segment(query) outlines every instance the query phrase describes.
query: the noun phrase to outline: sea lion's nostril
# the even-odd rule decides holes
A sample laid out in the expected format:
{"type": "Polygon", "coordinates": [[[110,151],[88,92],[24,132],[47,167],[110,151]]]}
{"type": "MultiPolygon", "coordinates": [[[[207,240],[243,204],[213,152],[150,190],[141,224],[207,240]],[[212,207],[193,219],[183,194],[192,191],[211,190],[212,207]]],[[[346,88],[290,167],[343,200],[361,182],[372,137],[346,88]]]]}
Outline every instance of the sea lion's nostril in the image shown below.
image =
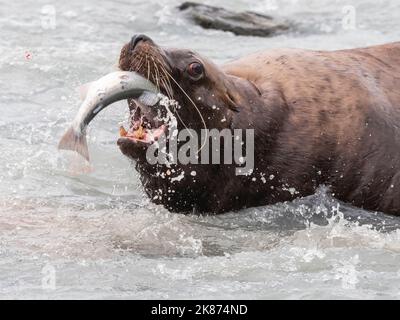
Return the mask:
{"type": "Polygon", "coordinates": [[[150,38],[145,35],[141,34],[140,34],[133,36],[131,40],[131,50],[133,50],[137,44],[141,41],[147,41],[151,40],[150,38]]]}

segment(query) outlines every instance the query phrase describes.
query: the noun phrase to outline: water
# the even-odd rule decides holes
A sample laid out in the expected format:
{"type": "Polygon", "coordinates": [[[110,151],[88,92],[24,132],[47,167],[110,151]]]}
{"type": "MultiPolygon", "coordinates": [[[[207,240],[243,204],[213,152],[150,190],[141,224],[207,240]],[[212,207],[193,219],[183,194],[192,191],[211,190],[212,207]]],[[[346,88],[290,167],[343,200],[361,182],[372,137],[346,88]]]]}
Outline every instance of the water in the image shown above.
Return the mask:
{"type": "Polygon", "coordinates": [[[150,203],[142,191],[137,176],[128,160],[123,157],[116,145],[119,123],[127,114],[126,102],[120,102],[107,109],[90,125],[89,142],[92,164],[87,167],[70,153],[56,151],[57,142],[81,104],[76,87],[116,69],[120,47],[135,33],[145,33],[163,45],[192,48],[220,63],[263,48],[294,47],[321,49],[349,48],[400,40],[399,1],[333,1],[329,0],[235,1],[222,0],[219,4],[239,10],[250,9],[296,20],[300,31],[267,39],[235,36],[228,33],[202,29],[188,23],[177,15],[174,8],[181,1],[117,1],[109,2],[53,1],[49,10],[49,1],[0,1],[0,146],[0,298],[184,298],[276,298],[280,299],[361,298],[400,298],[400,219],[352,208],[329,197],[323,187],[313,196],[290,203],[244,210],[219,216],[198,217],[174,214],[150,203]],[[342,29],[343,8],[350,3],[356,8],[356,30],[342,29]],[[56,11],[55,29],[49,28],[44,12],[56,11]]]}

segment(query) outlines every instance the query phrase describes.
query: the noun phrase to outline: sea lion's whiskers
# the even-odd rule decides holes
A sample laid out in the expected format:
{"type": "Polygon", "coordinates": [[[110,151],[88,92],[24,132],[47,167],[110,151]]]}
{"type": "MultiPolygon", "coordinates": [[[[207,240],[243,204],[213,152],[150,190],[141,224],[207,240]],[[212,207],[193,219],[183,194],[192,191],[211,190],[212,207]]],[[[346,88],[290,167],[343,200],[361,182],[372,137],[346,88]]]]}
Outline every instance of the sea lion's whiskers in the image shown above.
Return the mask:
{"type": "Polygon", "coordinates": [[[140,56],[135,55],[133,58],[131,65],[134,66],[138,64],[142,61],[143,57],[142,56],[138,57],[140,56]],[[140,58],[140,61],[139,59],[140,58]]]}
{"type": "MultiPolygon", "coordinates": [[[[160,91],[159,82],[159,71],[156,63],[153,57],[150,58],[153,60],[154,72],[156,79],[156,85],[159,91],[160,91]]],[[[182,123],[185,128],[188,129],[187,125],[185,123],[182,119],[179,114],[175,109],[176,114],[178,117],[178,118],[182,123]]],[[[168,98],[172,99],[172,95],[168,98]]]]}
{"type": "Polygon", "coordinates": [[[155,68],[155,65],[154,68],[153,77],[155,80],[155,82],[158,92],[160,92],[160,87],[159,82],[158,73],[155,68]]]}
{"type": "MultiPolygon", "coordinates": [[[[172,89],[172,85],[169,79],[171,77],[176,82],[173,78],[168,72],[162,65],[161,61],[157,59],[157,60],[160,64],[160,68],[161,67],[168,82],[170,87],[170,90],[173,91],[172,89]]],[[[173,109],[174,113],[175,113],[180,121],[187,130],[189,130],[188,126],[186,124],[181,117],[176,106],[174,104],[173,109]]],[[[177,84],[180,88],[182,90],[183,90],[185,95],[187,96],[187,93],[177,84]]],[[[193,137],[190,131],[189,132],[190,136],[193,137]]],[[[198,111],[196,104],[195,107],[198,111]]],[[[190,98],[189,96],[189,100],[192,100],[190,98]]],[[[192,102],[192,104],[194,104],[193,100],[192,102]]],[[[173,99],[172,97],[171,99],[173,99]]]]}
{"type": "Polygon", "coordinates": [[[171,93],[173,92],[171,83],[167,74],[168,73],[160,60],[156,58],[156,59],[159,64],[158,64],[161,70],[162,72],[163,70],[164,76],[167,82],[171,93]]]}
{"type": "Polygon", "coordinates": [[[173,91],[171,82],[168,75],[167,76],[167,72],[165,68],[166,67],[161,66],[162,69],[164,73],[165,78],[167,82],[169,89],[171,93],[172,98],[173,96],[173,91]]]}
{"type": "Polygon", "coordinates": [[[197,106],[194,102],[186,92],[172,76],[169,72],[165,70],[171,79],[178,87],[193,105],[195,108],[200,117],[204,127],[206,133],[204,141],[197,153],[198,153],[203,149],[206,144],[208,138],[207,127],[205,120],[201,112],[197,106]]]}
{"type": "Polygon", "coordinates": [[[142,68],[143,62],[143,57],[142,55],[138,63],[136,64],[134,69],[136,70],[140,70],[141,66],[142,68]]]}
{"type": "MultiPolygon", "coordinates": [[[[173,99],[173,94],[172,85],[169,79],[170,77],[176,84],[176,82],[163,65],[161,61],[160,60],[156,58],[157,62],[164,74],[166,81],[168,81],[170,93],[169,99],[173,99]]],[[[204,119],[201,114],[198,108],[195,104],[190,98],[184,90],[179,84],[177,84],[178,86],[188,98],[195,107],[196,109],[200,114],[204,127],[207,128],[204,119]]],[[[188,127],[181,117],[176,107],[174,106],[173,110],[181,123],[188,131],[191,136],[192,136],[191,132],[190,132],[188,127]]],[[[157,67],[157,65],[154,60],[154,57],[150,57],[153,61],[155,66],[157,67]]],[[[205,143],[204,143],[198,152],[200,152],[203,147],[204,147],[205,143]]]]}
{"type": "Polygon", "coordinates": [[[173,99],[173,91],[170,83],[167,76],[166,75],[164,71],[162,72],[164,73],[162,78],[164,86],[167,92],[169,98],[172,99],[173,99]]]}
{"type": "Polygon", "coordinates": [[[144,58],[143,56],[140,56],[140,60],[139,63],[143,63],[142,62],[144,58]]]}
{"type": "Polygon", "coordinates": [[[135,70],[139,71],[143,66],[144,64],[144,62],[142,62],[135,70]]]}
{"type": "MultiPolygon", "coordinates": [[[[166,89],[167,93],[169,99],[173,100],[173,92],[171,82],[170,82],[165,69],[161,64],[160,67],[164,74],[164,78],[162,78],[163,83],[166,89]],[[166,81],[168,81],[168,86],[166,85],[166,81]],[[169,89],[168,87],[169,85],[169,89]]],[[[189,130],[189,129],[186,124],[181,117],[175,105],[173,107],[174,114],[175,113],[179,120],[185,128],[185,129],[189,130]]],[[[160,62],[159,59],[158,61],[160,62]]],[[[190,131],[189,132],[190,134],[190,131]]]]}
{"type": "MultiPolygon", "coordinates": [[[[159,81],[162,81],[166,90],[168,98],[172,100],[173,98],[173,93],[171,81],[168,79],[171,78],[175,82],[176,82],[173,78],[168,72],[162,64],[160,60],[156,58],[158,65],[153,56],[149,58],[152,60],[154,67],[154,71],[156,82],[156,86],[158,91],[160,91],[159,81]],[[160,71],[157,67],[159,66],[165,77],[161,77],[160,71]]],[[[150,61],[148,56],[145,56],[147,65],[147,78],[150,82],[150,75],[152,74],[151,69],[150,61]]],[[[200,114],[204,126],[206,129],[206,125],[202,116],[199,110],[195,104],[190,98],[184,90],[178,83],[178,86],[188,98],[195,107],[200,114]]],[[[185,129],[190,130],[186,124],[181,117],[176,107],[174,107],[174,111],[177,117],[184,127],[185,129]]],[[[198,152],[204,147],[205,143],[204,143],[198,152]]],[[[191,136],[191,132],[189,131],[189,132],[191,136]]]]}
{"type": "Polygon", "coordinates": [[[167,84],[165,80],[163,79],[165,78],[160,78],[160,80],[166,91],[166,93],[169,99],[173,99],[172,95],[167,86],[167,84]]]}
{"type": "Polygon", "coordinates": [[[150,63],[146,55],[147,68],[148,66],[147,71],[147,78],[150,82],[150,68],[151,70],[150,66],[150,63]]]}
{"type": "Polygon", "coordinates": [[[139,71],[141,68],[143,64],[144,63],[139,64],[135,63],[131,68],[132,70],[139,71]]]}
{"type": "MultiPolygon", "coordinates": [[[[161,80],[163,84],[166,89],[167,95],[170,100],[173,100],[173,96],[172,89],[168,89],[168,88],[166,84],[166,79],[168,78],[161,78],[161,80]]],[[[180,116],[175,106],[174,105],[173,110],[174,112],[182,124],[187,130],[188,128],[186,124],[180,116]]],[[[164,75],[165,77],[165,74],[164,75]]]]}
{"type": "Polygon", "coordinates": [[[159,80],[160,76],[159,71],[157,65],[155,63],[153,58],[150,59],[152,59],[155,73],[156,81],[156,85],[159,92],[160,90],[160,78],[159,80]]]}
{"type": "Polygon", "coordinates": [[[158,67],[158,65],[155,61],[153,57],[152,58],[156,71],[157,75],[158,73],[159,78],[163,85],[166,91],[169,98],[172,99],[173,95],[172,92],[172,88],[168,87],[168,83],[164,80],[167,79],[165,72],[162,70],[162,66],[160,65],[161,72],[158,67]]]}
{"type": "MultiPolygon", "coordinates": [[[[171,93],[171,99],[173,99],[173,92],[172,85],[170,80],[170,76],[166,69],[162,64],[160,60],[157,59],[157,60],[160,64],[159,65],[162,71],[163,71],[164,77],[165,82],[167,82],[169,90],[171,93]]],[[[174,106],[174,110],[177,112],[176,106],[174,106]]]]}
{"type": "MultiPolygon", "coordinates": [[[[159,65],[160,69],[161,69],[160,74],[161,75],[160,77],[166,81],[163,82],[166,90],[170,99],[174,98],[173,97],[172,90],[172,88],[169,81],[167,76],[164,70],[166,69],[161,65],[159,65]]],[[[155,65],[158,70],[158,64],[155,64],[155,65]]],[[[158,60],[157,60],[158,62],[160,61],[158,60]]],[[[154,62],[154,59],[153,60],[154,62]]]]}

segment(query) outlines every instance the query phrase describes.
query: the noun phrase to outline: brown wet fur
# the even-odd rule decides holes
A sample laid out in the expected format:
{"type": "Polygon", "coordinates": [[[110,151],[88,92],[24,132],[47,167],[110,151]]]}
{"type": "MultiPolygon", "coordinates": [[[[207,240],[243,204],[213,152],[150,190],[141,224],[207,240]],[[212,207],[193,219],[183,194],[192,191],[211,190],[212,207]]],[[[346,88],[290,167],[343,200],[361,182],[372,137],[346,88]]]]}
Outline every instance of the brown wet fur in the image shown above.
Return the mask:
{"type": "MultiPolygon", "coordinates": [[[[202,57],[188,51],[204,63],[207,77],[200,82],[189,83],[184,76],[176,79],[197,103],[196,98],[200,95],[199,107],[207,119],[207,128],[255,128],[255,170],[251,176],[234,176],[235,165],[198,165],[176,166],[177,171],[184,170],[185,178],[178,182],[160,177],[159,173],[168,170],[162,166],[148,166],[144,157],[146,147],[119,141],[123,153],[134,159],[146,191],[153,200],[173,211],[184,212],[193,211],[219,213],[249,207],[288,201],[313,194],[318,186],[326,184],[337,199],[365,209],[400,215],[400,42],[367,48],[329,52],[293,49],[269,50],[247,56],[218,67],[202,57]],[[209,108],[214,102],[220,106],[220,110],[214,112],[209,108]],[[193,169],[197,172],[196,178],[189,175],[193,169]],[[226,116],[226,123],[220,123],[221,116],[226,116]]],[[[203,128],[191,104],[178,94],[178,90],[174,86],[174,97],[182,104],[181,115],[189,126],[198,129],[203,128]]],[[[135,53],[129,53],[126,45],[121,52],[120,64],[121,70],[133,70],[131,62],[135,53]]],[[[162,54],[173,71],[174,64],[188,62],[181,58],[174,61],[173,55],[185,54],[180,50],[171,49],[162,54]]],[[[153,43],[145,43],[137,51],[145,54],[146,50],[160,49],[153,43]]]]}

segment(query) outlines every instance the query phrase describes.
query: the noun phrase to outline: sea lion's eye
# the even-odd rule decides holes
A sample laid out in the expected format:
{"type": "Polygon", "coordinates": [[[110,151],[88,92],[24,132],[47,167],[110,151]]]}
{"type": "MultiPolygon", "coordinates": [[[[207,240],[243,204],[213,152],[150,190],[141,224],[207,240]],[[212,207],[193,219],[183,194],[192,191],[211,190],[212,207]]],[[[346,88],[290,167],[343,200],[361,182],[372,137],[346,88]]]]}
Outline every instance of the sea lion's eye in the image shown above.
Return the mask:
{"type": "Polygon", "coordinates": [[[187,69],[189,75],[196,80],[198,80],[203,74],[204,70],[203,65],[197,62],[194,62],[190,64],[187,69]]]}

